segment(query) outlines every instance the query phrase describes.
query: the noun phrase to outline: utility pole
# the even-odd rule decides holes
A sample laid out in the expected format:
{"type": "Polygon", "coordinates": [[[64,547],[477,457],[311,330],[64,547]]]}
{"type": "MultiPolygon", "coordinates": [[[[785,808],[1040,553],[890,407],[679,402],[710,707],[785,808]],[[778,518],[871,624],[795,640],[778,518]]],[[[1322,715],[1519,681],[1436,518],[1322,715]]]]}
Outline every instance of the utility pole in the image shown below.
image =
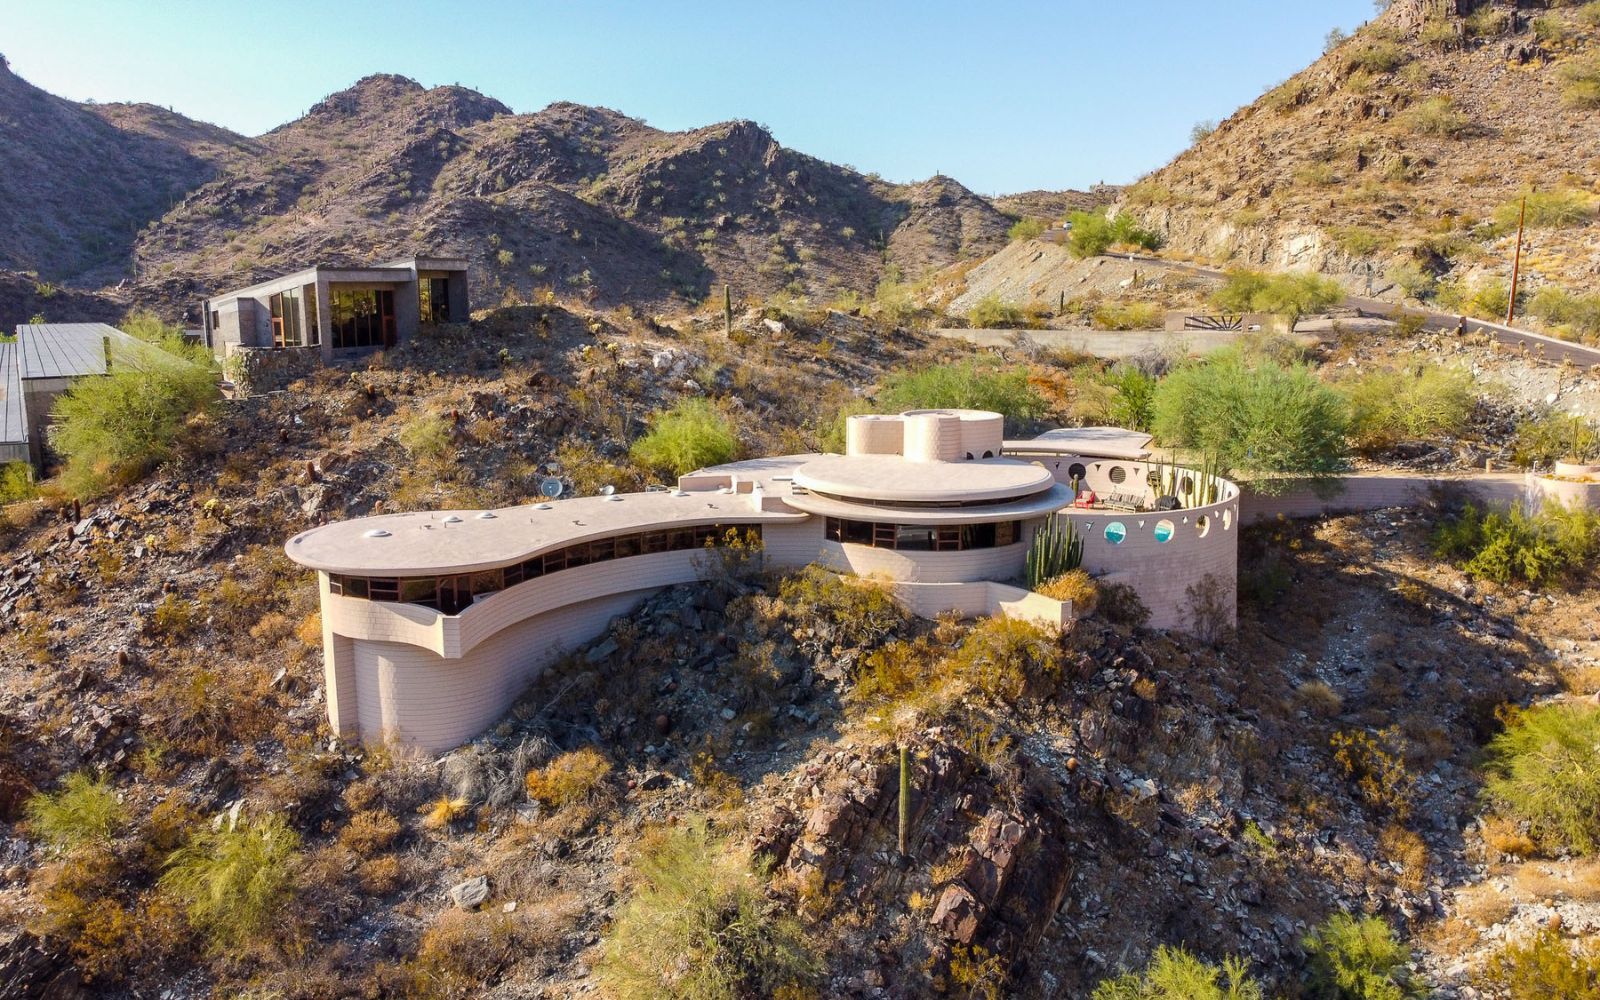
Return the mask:
{"type": "Polygon", "coordinates": [[[1514,321],[1520,265],[1520,256],[1522,248],[1527,196],[1523,195],[1519,215],[1519,222],[1509,296],[1506,324],[1511,325],[1514,321]]]}

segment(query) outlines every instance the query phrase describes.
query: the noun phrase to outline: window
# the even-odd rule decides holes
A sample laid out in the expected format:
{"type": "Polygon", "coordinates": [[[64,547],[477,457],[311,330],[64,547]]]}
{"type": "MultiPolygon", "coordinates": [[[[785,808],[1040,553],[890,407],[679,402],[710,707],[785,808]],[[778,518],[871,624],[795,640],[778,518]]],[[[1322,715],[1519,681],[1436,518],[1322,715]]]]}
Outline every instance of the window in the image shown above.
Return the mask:
{"type": "Polygon", "coordinates": [[[270,296],[269,302],[274,348],[297,347],[303,345],[301,318],[301,308],[302,300],[299,290],[291,289],[270,296]]]}
{"type": "Polygon", "coordinates": [[[329,575],[329,593],[350,597],[384,601],[400,601],[434,608],[448,615],[457,615],[478,598],[563,569],[655,552],[689,551],[726,544],[729,533],[737,533],[740,539],[761,539],[761,526],[706,525],[696,528],[628,534],[577,544],[536,556],[513,566],[464,575],[418,578],[367,578],[329,575]]]}
{"type": "Polygon", "coordinates": [[[448,279],[439,277],[422,277],[418,279],[419,316],[422,323],[443,323],[449,321],[448,279]]]}
{"type": "Polygon", "coordinates": [[[305,344],[309,346],[320,346],[319,308],[316,284],[304,286],[306,331],[305,344]]]}
{"type": "Polygon", "coordinates": [[[387,347],[394,346],[396,335],[393,295],[392,290],[336,288],[330,290],[333,347],[337,349],[387,347]]]}
{"type": "Polygon", "coordinates": [[[829,541],[905,551],[958,551],[989,548],[1015,544],[1021,537],[1021,521],[1008,521],[961,525],[909,525],[880,522],[866,522],[831,517],[824,520],[824,536],[829,541]]]}

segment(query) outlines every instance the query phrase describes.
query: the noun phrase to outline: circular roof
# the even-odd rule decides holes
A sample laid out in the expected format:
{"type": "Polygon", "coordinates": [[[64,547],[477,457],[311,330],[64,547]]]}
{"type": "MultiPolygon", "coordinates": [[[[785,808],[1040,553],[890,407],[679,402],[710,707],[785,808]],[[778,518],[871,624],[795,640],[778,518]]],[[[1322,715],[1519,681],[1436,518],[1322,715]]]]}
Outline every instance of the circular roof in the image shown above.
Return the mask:
{"type": "Polygon", "coordinates": [[[803,464],[794,472],[794,483],[813,491],[842,497],[882,501],[935,502],[981,501],[1025,497],[1048,489],[1055,483],[1051,472],[1038,465],[1002,458],[952,462],[912,462],[898,456],[860,455],[856,456],[824,456],[803,464]]]}

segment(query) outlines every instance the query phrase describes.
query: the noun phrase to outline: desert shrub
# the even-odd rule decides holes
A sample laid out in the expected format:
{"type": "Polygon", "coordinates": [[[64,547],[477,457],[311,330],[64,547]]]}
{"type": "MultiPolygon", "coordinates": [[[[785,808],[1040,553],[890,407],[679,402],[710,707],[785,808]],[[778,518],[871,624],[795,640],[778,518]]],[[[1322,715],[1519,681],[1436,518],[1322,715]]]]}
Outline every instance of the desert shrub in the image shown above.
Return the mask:
{"type": "Polygon", "coordinates": [[[1591,0],[1579,7],[1578,14],[1579,20],[1590,27],[1600,28],[1600,0],[1591,0]]]}
{"type": "Polygon", "coordinates": [[[402,974],[409,988],[405,995],[420,1000],[468,1000],[486,995],[485,987],[498,981],[502,973],[524,956],[536,954],[555,947],[574,922],[577,908],[569,897],[559,896],[549,900],[521,905],[513,915],[500,912],[468,912],[452,909],[441,912],[422,934],[415,954],[403,967],[402,974]]]}
{"type": "Polygon", "coordinates": [[[1440,282],[1436,290],[1436,299],[1439,305],[1447,310],[1481,318],[1503,320],[1507,313],[1509,302],[1509,283],[1492,279],[1481,279],[1471,284],[1462,281],[1440,282]]]}
{"type": "Polygon", "coordinates": [[[122,357],[107,377],[76,381],[55,403],[52,445],[67,461],[65,479],[69,489],[85,493],[97,492],[109,480],[129,481],[146,473],[174,454],[184,423],[217,399],[216,377],[210,368],[187,355],[180,357],[153,348],[135,357],[122,357]]]}
{"type": "Polygon", "coordinates": [[[1211,295],[1211,302],[1215,307],[1232,312],[1260,312],[1283,314],[1291,330],[1301,316],[1329,308],[1344,299],[1345,291],[1339,283],[1330,278],[1308,272],[1296,272],[1271,274],[1245,269],[1228,271],[1224,284],[1211,295]]]}
{"type": "Polygon", "coordinates": [[[1412,261],[1405,261],[1388,269],[1387,276],[1408,296],[1420,300],[1432,297],[1437,289],[1437,278],[1432,272],[1412,261]]]}
{"type": "Polygon", "coordinates": [[[964,361],[896,373],[888,377],[879,396],[879,404],[892,411],[920,409],[964,408],[994,411],[1002,414],[1013,424],[1030,422],[1042,416],[1046,409],[1045,401],[1029,382],[1025,369],[1004,367],[997,361],[974,358],[964,361]]]}
{"type": "Polygon", "coordinates": [[[1600,108],[1600,54],[1591,53],[1574,58],[1561,66],[1560,75],[1563,86],[1563,102],[1570,107],[1581,109],[1600,108]]]}
{"type": "Polygon", "coordinates": [[[1525,942],[1509,941],[1489,958],[1476,985],[1486,993],[1514,1000],[1600,1000],[1600,959],[1590,947],[1569,945],[1556,927],[1544,927],[1525,942]]]}
{"type": "Polygon", "coordinates": [[[1037,592],[1052,599],[1072,603],[1074,615],[1078,617],[1086,617],[1094,613],[1099,597],[1099,590],[1093,578],[1084,569],[1074,569],[1045,582],[1037,588],[1037,592]]]}
{"type": "Polygon", "coordinates": [[[26,803],[25,810],[31,834],[60,850],[68,850],[102,841],[111,836],[125,821],[125,811],[108,781],[81,770],[67,777],[59,791],[52,793],[35,793],[26,803]]]}
{"type": "Polygon", "coordinates": [[[1519,504],[1501,508],[1481,508],[1469,503],[1459,511],[1440,520],[1433,531],[1432,542],[1435,554],[1458,563],[1469,574],[1504,584],[1516,580],[1537,586],[1571,577],[1587,569],[1592,559],[1600,552],[1600,513],[1581,508],[1570,510],[1548,503],[1539,514],[1529,514],[1519,504]]]}
{"type": "Polygon", "coordinates": [[[1511,31],[1512,19],[1508,12],[1489,6],[1484,6],[1472,12],[1465,20],[1465,28],[1469,35],[1476,37],[1491,37],[1501,35],[1511,31]]]}
{"type": "Polygon", "coordinates": [[[803,638],[799,638],[800,646],[811,655],[837,655],[843,651],[875,648],[907,623],[908,616],[886,587],[870,581],[843,577],[820,566],[811,565],[780,581],[778,595],[803,638]]]}
{"type": "Polygon", "coordinates": [[[281,918],[296,894],[296,877],[299,861],[299,837],[278,814],[263,819],[241,822],[236,826],[202,831],[169,858],[159,884],[184,903],[191,924],[207,934],[216,948],[231,950],[277,940],[284,930],[281,918]]]}
{"type": "Polygon", "coordinates": [[[1352,256],[1369,256],[1387,248],[1392,245],[1392,239],[1387,234],[1362,226],[1339,226],[1330,230],[1332,237],[1341,250],[1352,256]]]}
{"type": "Polygon", "coordinates": [[[1315,1000],[1400,1000],[1427,995],[1427,989],[1412,980],[1407,964],[1410,959],[1409,949],[1398,940],[1387,922],[1374,916],[1354,917],[1347,913],[1337,913],[1312,930],[1301,942],[1307,957],[1308,995],[1315,1000]]]}
{"type": "MultiPolygon", "coordinates": [[[[1168,446],[1189,447],[1216,454],[1223,467],[1250,476],[1326,477],[1343,467],[1348,419],[1343,398],[1303,364],[1284,365],[1270,359],[1252,358],[1240,349],[1231,348],[1179,367],[1155,389],[1153,427],[1157,436],[1168,446]]],[[[1257,483],[1257,489],[1270,490],[1286,487],[1284,480],[1267,478],[1257,483]]]]}
{"type": "Polygon", "coordinates": [[[1519,424],[1513,444],[1513,460],[1522,467],[1551,467],[1556,461],[1589,462],[1600,457],[1600,427],[1581,416],[1569,413],[1549,412],[1519,424]]]}
{"type": "Polygon", "coordinates": [[[1403,820],[1410,814],[1415,787],[1415,779],[1406,768],[1402,757],[1390,745],[1396,734],[1390,730],[1380,733],[1377,738],[1362,730],[1342,730],[1334,733],[1329,741],[1336,769],[1352,786],[1359,798],[1372,810],[1403,820]]]}
{"type": "Polygon", "coordinates": [[[454,456],[455,448],[453,429],[451,422],[446,416],[435,414],[421,414],[411,418],[403,424],[396,437],[412,459],[438,461],[454,456]]]}
{"type": "Polygon", "coordinates": [[[614,920],[596,973],[604,986],[622,1000],[662,1000],[668,998],[731,1000],[746,996],[768,996],[805,987],[820,969],[798,920],[767,900],[762,890],[765,872],[754,864],[748,849],[715,837],[701,821],[652,833],[633,867],[639,885],[614,920]]]}
{"type": "Polygon", "coordinates": [[[1499,815],[1516,822],[1527,824],[1532,839],[1546,852],[1588,855],[1600,848],[1600,709],[1588,705],[1550,704],[1512,713],[1504,730],[1488,743],[1484,798],[1499,815]]]}
{"type": "Polygon", "coordinates": [[[679,475],[701,468],[731,461],[737,454],[739,442],[735,426],[731,418],[707,399],[684,399],[668,410],[660,412],[650,417],[650,431],[634,443],[631,452],[634,459],[647,466],[679,475]]]}
{"type": "Polygon", "coordinates": [[[1215,120],[1208,119],[1195,123],[1190,129],[1190,144],[1197,144],[1216,132],[1219,123],[1215,120]]]}
{"type": "Polygon", "coordinates": [[[1600,294],[1575,295],[1555,286],[1546,286],[1538,291],[1528,303],[1527,310],[1545,322],[1558,328],[1558,332],[1584,339],[1600,338],[1600,294]]]}
{"type": "MultiPolygon", "coordinates": [[[[1596,198],[1582,191],[1566,188],[1557,188],[1546,191],[1531,191],[1526,193],[1526,225],[1531,228],[1560,229],[1586,226],[1596,219],[1596,198]]],[[[1523,198],[1519,198],[1503,203],[1494,210],[1494,222],[1498,230],[1514,233],[1522,217],[1523,198]]]]}
{"type": "Polygon", "coordinates": [[[1056,637],[1039,625],[1020,619],[991,616],[973,626],[939,667],[942,672],[1001,702],[1013,703],[1031,694],[1046,695],[1060,683],[1066,659],[1056,637]]]}
{"type": "Polygon", "coordinates": [[[1107,382],[1114,392],[1109,405],[1108,416],[1111,422],[1118,426],[1134,430],[1147,431],[1151,428],[1154,414],[1154,403],[1158,380],[1135,365],[1121,364],[1112,369],[1107,378],[1107,382]]]}
{"type": "Polygon", "coordinates": [[[359,855],[368,855],[387,850],[399,836],[402,829],[398,819],[383,810],[364,810],[355,814],[338,835],[339,843],[359,855]]]}
{"type": "Polygon", "coordinates": [[[1099,583],[1099,598],[1097,606],[1101,618],[1111,623],[1134,628],[1143,627],[1149,620],[1151,612],[1133,588],[1125,583],[1103,583],[1099,583]]]}
{"type": "Polygon", "coordinates": [[[1069,217],[1071,227],[1068,237],[1068,248],[1075,257],[1085,258],[1102,254],[1114,246],[1129,246],[1147,250],[1159,249],[1162,241],[1158,234],[1140,226],[1137,219],[1129,213],[1119,212],[1109,217],[1103,212],[1072,212],[1069,217]]]}
{"type": "Polygon", "coordinates": [[[1092,1000],[1261,1000],[1265,995],[1261,985],[1249,976],[1247,963],[1243,959],[1230,956],[1223,959],[1220,965],[1209,963],[1181,947],[1160,946],[1142,972],[1125,974],[1101,982],[1092,993],[1092,1000]]]}
{"type": "Polygon", "coordinates": [[[1466,134],[1470,126],[1469,118],[1455,108],[1453,101],[1446,96],[1429,97],[1398,115],[1398,120],[1405,129],[1413,134],[1455,139],[1466,134]]]}
{"type": "Polygon", "coordinates": [[[1472,373],[1463,368],[1434,365],[1421,365],[1406,371],[1387,370],[1371,372],[1341,385],[1350,409],[1350,433],[1357,448],[1367,452],[1387,448],[1402,440],[1458,434],[1470,419],[1476,400],[1472,373]]]}
{"type": "Polygon", "coordinates": [[[976,328],[1009,328],[1026,326],[1029,320],[1026,311],[1001,299],[997,294],[990,294],[980,299],[967,313],[967,318],[970,325],[976,328]]]}
{"type": "Polygon", "coordinates": [[[29,464],[25,462],[0,463],[0,506],[31,499],[36,495],[29,464]]]}
{"type": "Polygon", "coordinates": [[[1163,324],[1164,312],[1158,304],[1143,302],[1112,302],[1104,302],[1095,307],[1091,316],[1091,324],[1095,329],[1122,331],[1159,329],[1163,324]]]}
{"type": "Polygon", "coordinates": [[[1358,70],[1373,73],[1388,73],[1397,70],[1409,60],[1408,55],[1403,47],[1395,41],[1384,38],[1373,38],[1350,48],[1347,57],[1348,64],[1352,71],[1358,70]]]}
{"type": "Polygon", "coordinates": [[[525,784],[529,797],[548,807],[559,810],[568,806],[592,801],[610,774],[612,766],[609,760],[593,747],[585,747],[559,756],[543,767],[531,770],[526,775],[525,784]]]}
{"type": "Polygon", "coordinates": [[[1032,239],[1038,236],[1046,230],[1048,224],[1046,220],[1035,218],[1023,218],[1014,223],[1008,230],[1008,238],[1013,241],[1032,239]]]}
{"type": "Polygon", "coordinates": [[[1559,43],[1567,38],[1571,34],[1565,22],[1559,16],[1547,14],[1534,18],[1530,25],[1536,39],[1543,44],[1559,43]]]}
{"type": "Polygon", "coordinates": [[[1417,37],[1419,44],[1439,52],[1444,52],[1456,48],[1462,41],[1461,33],[1451,19],[1445,16],[1430,16],[1419,29],[1417,37]]]}

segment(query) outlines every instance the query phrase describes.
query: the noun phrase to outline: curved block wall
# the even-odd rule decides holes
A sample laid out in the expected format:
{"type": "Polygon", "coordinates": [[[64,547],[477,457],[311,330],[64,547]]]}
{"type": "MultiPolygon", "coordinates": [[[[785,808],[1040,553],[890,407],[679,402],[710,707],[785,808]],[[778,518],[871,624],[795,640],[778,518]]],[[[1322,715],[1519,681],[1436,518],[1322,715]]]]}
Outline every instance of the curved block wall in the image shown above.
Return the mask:
{"type": "Polygon", "coordinates": [[[1062,511],[1084,543],[1083,567],[1097,577],[1130,585],[1150,609],[1150,627],[1192,630],[1189,589],[1212,575],[1219,583],[1229,625],[1235,624],[1239,511],[1237,500],[1201,508],[1172,512],[1062,511]]]}
{"type": "Polygon", "coordinates": [[[904,425],[899,418],[876,415],[858,415],[847,418],[846,429],[846,455],[898,455],[902,452],[904,425]]]}
{"type": "Polygon", "coordinates": [[[962,457],[961,421],[957,415],[938,411],[905,414],[904,455],[906,459],[916,462],[942,461],[947,462],[959,461],[962,457]]]}

